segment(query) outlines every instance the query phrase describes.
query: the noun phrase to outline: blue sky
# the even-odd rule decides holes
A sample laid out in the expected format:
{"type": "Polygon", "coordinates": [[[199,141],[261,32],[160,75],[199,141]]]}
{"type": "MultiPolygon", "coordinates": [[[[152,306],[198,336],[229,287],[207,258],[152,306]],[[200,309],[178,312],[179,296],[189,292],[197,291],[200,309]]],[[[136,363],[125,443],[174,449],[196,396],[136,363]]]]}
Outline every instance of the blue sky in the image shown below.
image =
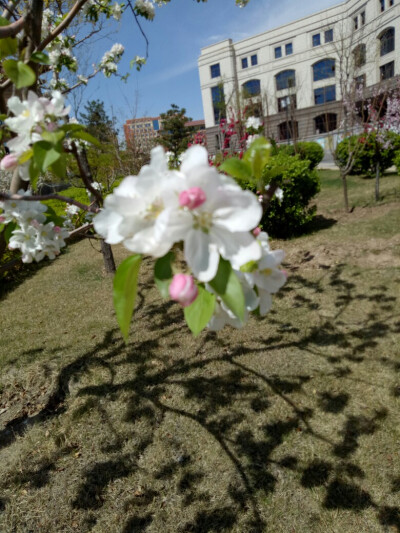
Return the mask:
{"type": "MultiPolygon", "coordinates": [[[[84,93],[84,100],[99,99],[104,101],[107,109],[116,117],[119,125],[129,118],[145,116],[156,116],[168,109],[172,103],[186,108],[188,116],[197,119],[203,118],[203,114],[197,64],[201,48],[229,37],[236,41],[281,25],[342,2],[335,0],[251,0],[245,8],[236,8],[234,0],[210,0],[206,3],[198,3],[194,0],[172,0],[171,3],[156,9],[156,16],[152,23],[143,19],[142,25],[150,43],[148,63],[139,71],[133,70],[126,84],[115,78],[97,77],[89,84],[84,93]]],[[[120,65],[120,73],[129,72],[129,61],[136,55],[145,55],[145,42],[131,14],[126,10],[120,23],[113,22],[108,29],[109,35],[103,39],[96,42],[93,48],[98,55],[97,59],[117,41],[125,46],[124,58],[120,65]]]]}

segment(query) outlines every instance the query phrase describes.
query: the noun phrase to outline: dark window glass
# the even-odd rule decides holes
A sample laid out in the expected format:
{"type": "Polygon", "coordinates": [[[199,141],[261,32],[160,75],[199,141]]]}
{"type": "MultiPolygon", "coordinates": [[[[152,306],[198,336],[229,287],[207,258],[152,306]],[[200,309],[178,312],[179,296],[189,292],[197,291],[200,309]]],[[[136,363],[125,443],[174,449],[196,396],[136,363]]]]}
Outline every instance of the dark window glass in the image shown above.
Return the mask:
{"type": "Polygon", "coordinates": [[[382,56],[387,54],[393,51],[395,47],[395,32],[394,28],[389,28],[381,35],[380,40],[380,55],[382,56]]]}
{"type": "Polygon", "coordinates": [[[280,112],[288,110],[293,110],[297,108],[297,104],[296,95],[289,95],[284,97],[278,98],[278,111],[280,112]]]}
{"type": "Polygon", "coordinates": [[[246,58],[242,58],[241,62],[242,66],[242,69],[244,69],[248,67],[248,59],[246,58]]]}
{"type": "Polygon", "coordinates": [[[394,4],[394,0],[389,0],[389,6],[393,6],[394,4]]]}
{"type": "Polygon", "coordinates": [[[320,61],[313,65],[313,78],[314,82],[317,81],[333,77],[335,76],[335,60],[331,59],[325,59],[320,61]]]}
{"type": "Polygon", "coordinates": [[[298,125],[297,121],[286,121],[286,122],[279,124],[278,127],[279,140],[283,141],[287,140],[299,137],[298,136],[298,125]]]}
{"type": "Polygon", "coordinates": [[[356,87],[356,89],[360,89],[365,87],[366,85],[366,76],[367,75],[363,74],[354,79],[356,87]]]}
{"type": "Polygon", "coordinates": [[[219,77],[220,75],[220,65],[219,63],[217,64],[211,65],[210,69],[211,71],[211,78],[219,77]]]}
{"type": "Polygon", "coordinates": [[[312,36],[312,41],[313,47],[318,46],[321,44],[321,40],[320,35],[319,33],[312,36]]]}
{"type": "Polygon", "coordinates": [[[251,56],[251,65],[254,66],[258,64],[258,61],[257,54],[255,54],[251,56]]]}
{"type": "Polygon", "coordinates": [[[277,90],[279,90],[286,89],[291,87],[295,87],[296,85],[295,71],[293,70],[287,70],[281,72],[275,76],[276,80],[276,86],[277,90]]]}
{"type": "Polygon", "coordinates": [[[356,18],[355,16],[353,20],[354,26],[354,30],[357,30],[358,28],[358,16],[356,18]]]}
{"type": "Polygon", "coordinates": [[[380,71],[381,79],[384,80],[394,77],[394,61],[392,61],[380,67],[380,71]]]}
{"type": "Polygon", "coordinates": [[[250,80],[245,83],[242,86],[245,99],[253,96],[257,96],[261,94],[260,80],[256,79],[254,80],[250,80]]]}
{"type": "Polygon", "coordinates": [[[330,30],[325,31],[325,43],[332,42],[333,40],[333,29],[328,29],[330,30]]]}
{"type": "Polygon", "coordinates": [[[315,124],[315,133],[317,134],[326,133],[337,129],[337,115],[334,113],[328,113],[321,115],[317,116],[314,120],[315,124]]]}
{"type": "Polygon", "coordinates": [[[285,54],[287,55],[291,55],[293,52],[293,47],[292,43],[289,43],[285,45],[285,54]]]}
{"type": "Polygon", "coordinates": [[[314,90],[314,96],[315,104],[317,105],[322,104],[336,100],[336,89],[335,84],[331,86],[324,87],[317,89],[314,90]]]}
{"type": "Polygon", "coordinates": [[[354,57],[354,61],[355,67],[359,68],[360,67],[366,64],[366,45],[364,44],[360,44],[354,49],[353,53],[354,57]]]}
{"type": "Polygon", "coordinates": [[[274,49],[275,58],[281,58],[282,56],[282,50],[280,46],[274,49]]]}
{"type": "Polygon", "coordinates": [[[366,19],[366,14],[364,10],[363,13],[362,11],[360,15],[361,17],[361,25],[365,25],[366,19]]]}
{"type": "Polygon", "coordinates": [[[225,105],[224,91],[222,86],[216,86],[211,88],[212,96],[213,108],[215,124],[218,124],[220,120],[226,116],[225,105]]]}
{"type": "Polygon", "coordinates": [[[380,9],[382,13],[385,9],[385,0],[380,0],[380,9]]]}

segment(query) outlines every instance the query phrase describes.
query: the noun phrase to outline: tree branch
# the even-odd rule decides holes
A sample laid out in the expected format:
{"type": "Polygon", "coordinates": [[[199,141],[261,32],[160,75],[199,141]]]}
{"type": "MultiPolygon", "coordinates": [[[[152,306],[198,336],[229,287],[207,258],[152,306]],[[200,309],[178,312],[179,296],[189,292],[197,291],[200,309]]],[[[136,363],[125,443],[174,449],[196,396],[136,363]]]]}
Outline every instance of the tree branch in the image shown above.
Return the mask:
{"type": "Polygon", "coordinates": [[[37,51],[41,51],[51,42],[66,28],[67,28],[72,21],[87,1],[88,0],[78,0],[71,9],[68,14],[65,18],[37,47],[37,51]]]}
{"type": "Polygon", "coordinates": [[[80,208],[85,211],[90,212],[97,213],[99,210],[99,208],[91,205],[87,205],[68,197],[54,193],[46,195],[31,195],[9,194],[0,192],[0,200],[3,201],[13,200],[22,201],[36,201],[57,200],[62,201],[69,204],[74,205],[80,208]]]}
{"type": "Polygon", "coordinates": [[[0,39],[9,37],[13,37],[19,33],[23,28],[25,24],[27,18],[23,17],[22,17],[15,22],[14,22],[6,26],[1,26],[0,29],[0,39]]]}

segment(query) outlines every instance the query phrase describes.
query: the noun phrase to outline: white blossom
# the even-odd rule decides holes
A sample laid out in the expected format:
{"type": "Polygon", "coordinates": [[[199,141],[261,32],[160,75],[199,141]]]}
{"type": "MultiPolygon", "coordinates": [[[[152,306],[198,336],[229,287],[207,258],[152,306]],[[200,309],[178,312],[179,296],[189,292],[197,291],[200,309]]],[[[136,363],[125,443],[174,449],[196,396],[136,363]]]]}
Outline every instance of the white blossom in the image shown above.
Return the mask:
{"type": "Polygon", "coordinates": [[[155,15],[155,10],[154,5],[151,1],[147,0],[136,0],[135,5],[135,9],[138,14],[144,17],[149,20],[153,20],[155,15]]]}

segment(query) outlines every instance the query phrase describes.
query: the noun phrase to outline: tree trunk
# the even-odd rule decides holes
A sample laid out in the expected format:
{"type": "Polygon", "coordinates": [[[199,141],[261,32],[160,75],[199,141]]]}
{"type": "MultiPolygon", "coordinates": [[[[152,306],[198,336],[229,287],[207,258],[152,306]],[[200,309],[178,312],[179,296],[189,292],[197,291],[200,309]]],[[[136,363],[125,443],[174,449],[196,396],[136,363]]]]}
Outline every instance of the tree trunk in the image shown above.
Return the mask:
{"type": "Polygon", "coordinates": [[[376,202],[379,201],[380,195],[380,167],[379,160],[376,165],[376,170],[375,189],[375,200],[376,202]]]}
{"type": "Polygon", "coordinates": [[[106,273],[111,274],[115,273],[116,269],[115,263],[112,251],[111,246],[102,239],[101,240],[101,250],[103,257],[104,264],[106,273]]]}
{"type": "Polygon", "coordinates": [[[346,174],[343,174],[341,175],[343,187],[344,201],[345,212],[348,213],[349,211],[348,191],[347,184],[347,178],[346,174]]]}

